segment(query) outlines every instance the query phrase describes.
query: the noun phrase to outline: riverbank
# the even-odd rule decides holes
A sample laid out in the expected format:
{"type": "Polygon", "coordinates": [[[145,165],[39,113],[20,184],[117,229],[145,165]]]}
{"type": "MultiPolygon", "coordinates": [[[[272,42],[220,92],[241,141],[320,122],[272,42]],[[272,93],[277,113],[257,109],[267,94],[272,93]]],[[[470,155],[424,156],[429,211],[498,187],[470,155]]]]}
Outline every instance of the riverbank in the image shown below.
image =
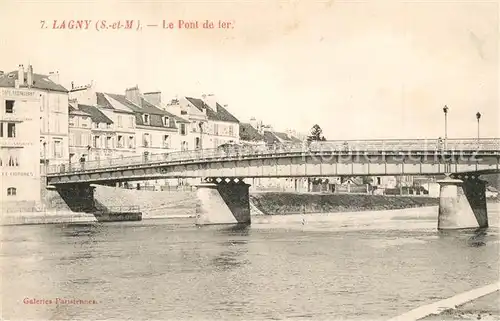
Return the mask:
{"type": "Polygon", "coordinates": [[[68,224],[89,223],[93,223],[98,221],[95,215],[88,213],[83,213],[68,211],[56,211],[52,212],[48,211],[46,212],[27,212],[7,213],[0,216],[0,225],[4,226],[11,225],[23,225],[46,224],[68,224]]]}
{"type": "MultiPolygon", "coordinates": [[[[440,201],[436,198],[417,196],[389,196],[358,194],[331,194],[309,193],[273,192],[252,192],[250,196],[251,215],[273,215],[315,213],[330,213],[364,211],[376,211],[431,206],[437,206],[440,201]]],[[[195,191],[168,191],[160,192],[156,191],[132,190],[97,185],[94,196],[96,201],[102,207],[117,206],[138,206],[143,214],[143,219],[169,217],[195,217],[198,203],[195,191]]]]}
{"type": "Polygon", "coordinates": [[[500,282],[497,282],[465,292],[456,295],[443,300],[419,307],[389,320],[390,321],[421,320],[431,321],[444,320],[499,320],[500,314],[500,282]]]}
{"type": "Polygon", "coordinates": [[[437,206],[440,200],[436,198],[417,196],[413,197],[409,196],[392,196],[357,194],[331,194],[309,193],[289,193],[267,192],[250,194],[251,203],[265,215],[280,215],[297,214],[320,213],[354,212],[363,211],[378,211],[420,207],[437,206]]]}
{"type": "Polygon", "coordinates": [[[496,290],[495,292],[478,298],[459,306],[455,309],[446,310],[439,314],[431,315],[427,317],[420,319],[422,321],[457,320],[482,320],[487,321],[500,320],[500,290],[496,290]]]}

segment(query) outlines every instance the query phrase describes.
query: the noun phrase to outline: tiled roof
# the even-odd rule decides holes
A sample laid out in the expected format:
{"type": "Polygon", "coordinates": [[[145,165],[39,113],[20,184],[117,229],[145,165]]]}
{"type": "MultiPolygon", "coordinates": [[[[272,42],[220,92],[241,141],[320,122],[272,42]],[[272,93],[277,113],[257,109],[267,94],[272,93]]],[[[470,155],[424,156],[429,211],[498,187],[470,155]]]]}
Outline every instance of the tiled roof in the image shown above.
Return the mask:
{"type": "Polygon", "coordinates": [[[279,140],[272,132],[268,131],[264,131],[264,139],[267,145],[268,144],[272,144],[281,142],[279,140]]]}
{"type": "MultiPolygon", "coordinates": [[[[66,88],[59,84],[55,83],[49,79],[49,76],[40,74],[33,74],[33,83],[32,88],[67,93],[68,91],[66,88]]],[[[4,87],[13,88],[15,87],[15,80],[18,79],[18,71],[14,71],[0,75],[0,87],[4,87]]],[[[20,88],[26,88],[26,85],[20,84],[20,88]]],[[[25,71],[25,79],[27,73],[25,71]]]]}
{"type": "Polygon", "coordinates": [[[95,106],[83,105],[79,104],[78,106],[79,110],[80,110],[89,114],[92,120],[92,122],[97,123],[102,123],[111,124],[114,122],[110,119],[96,107],[95,106]]]}
{"type": "Polygon", "coordinates": [[[97,92],[96,95],[97,101],[97,105],[99,105],[101,107],[109,109],[113,109],[113,107],[110,103],[106,98],[104,94],[105,93],[97,92]]]}
{"type": "Polygon", "coordinates": [[[257,129],[254,128],[254,127],[247,123],[240,123],[239,130],[239,136],[241,140],[248,141],[264,141],[264,135],[260,134],[257,129]]]}
{"type": "Polygon", "coordinates": [[[90,114],[83,111],[79,110],[75,108],[70,105],[69,104],[68,109],[69,115],[82,116],[90,116],[90,114]]]}
{"type": "Polygon", "coordinates": [[[215,111],[209,106],[201,99],[189,97],[185,97],[188,101],[201,111],[203,111],[203,108],[206,108],[207,112],[207,116],[209,120],[218,121],[222,121],[239,123],[239,120],[223,107],[217,103],[216,104],[217,111],[215,111]]]}
{"type": "Polygon", "coordinates": [[[291,142],[302,142],[299,139],[289,135],[287,133],[279,132],[273,132],[279,139],[284,141],[291,142]]]}
{"type": "Polygon", "coordinates": [[[267,144],[280,143],[280,142],[293,143],[299,143],[302,141],[301,140],[297,138],[282,132],[270,131],[265,131],[264,133],[264,137],[267,144]]]}
{"type": "Polygon", "coordinates": [[[174,115],[166,111],[156,107],[145,100],[146,99],[141,98],[141,106],[136,105],[127,99],[125,95],[113,94],[105,93],[109,96],[127,107],[133,111],[135,115],[136,119],[136,124],[146,126],[166,128],[177,128],[173,120],[177,120],[179,118],[174,115]],[[143,114],[150,114],[150,120],[149,124],[145,124],[143,120],[143,114]],[[168,117],[170,121],[168,126],[164,126],[162,118],[164,116],[168,117]]]}

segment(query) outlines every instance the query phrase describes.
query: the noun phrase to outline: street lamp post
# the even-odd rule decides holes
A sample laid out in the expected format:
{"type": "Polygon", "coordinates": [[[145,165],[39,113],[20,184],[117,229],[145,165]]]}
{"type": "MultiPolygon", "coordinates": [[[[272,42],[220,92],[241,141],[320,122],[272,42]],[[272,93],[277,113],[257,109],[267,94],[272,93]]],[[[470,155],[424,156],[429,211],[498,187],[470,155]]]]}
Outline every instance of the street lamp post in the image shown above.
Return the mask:
{"type": "Polygon", "coordinates": [[[445,123],[445,134],[444,143],[445,151],[447,148],[447,116],[449,108],[448,108],[446,104],[443,108],[445,123]]]}
{"type": "MultiPolygon", "coordinates": [[[[447,117],[448,109],[449,109],[446,104],[443,108],[445,124],[445,134],[444,143],[444,147],[445,153],[447,150],[447,117]]],[[[450,172],[449,171],[448,165],[445,157],[444,168],[446,173],[450,172]]]]}
{"type": "Polygon", "coordinates": [[[203,137],[203,122],[201,122],[199,123],[200,133],[200,138],[199,149],[201,150],[203,149],[203,145],[202,141],[203,137]]]}
{"type": "Polygon", "coordinates": [[[480,140],[480,123],[481,113],[479,112],[476,113],[477,125],[477,140],[479,146],[480,140]]]}
{"type": "Polygon", "coordinates": [[[44,160],[44,167],[45,175],[47,175],[47,157],[46,146],[47,144],[44,140],[43,144],[44,160]]]}

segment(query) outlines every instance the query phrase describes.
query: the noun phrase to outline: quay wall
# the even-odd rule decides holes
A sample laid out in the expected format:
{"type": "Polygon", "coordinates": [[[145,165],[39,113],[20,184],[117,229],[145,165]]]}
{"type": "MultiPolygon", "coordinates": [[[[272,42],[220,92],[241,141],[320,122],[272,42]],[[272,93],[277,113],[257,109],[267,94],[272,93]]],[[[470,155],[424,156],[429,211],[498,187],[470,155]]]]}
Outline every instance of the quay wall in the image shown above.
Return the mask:
{"type": "Polygon", "coordinates": [[[196,207],[198,203],[195,191],[173,191],[175,190],[160,191],[135,190],[97,185],[95,185],[94,195],[96,206],[101,207],[134,206],[138,206],[143,219],[167,217],[196,217],[196,207]]]}

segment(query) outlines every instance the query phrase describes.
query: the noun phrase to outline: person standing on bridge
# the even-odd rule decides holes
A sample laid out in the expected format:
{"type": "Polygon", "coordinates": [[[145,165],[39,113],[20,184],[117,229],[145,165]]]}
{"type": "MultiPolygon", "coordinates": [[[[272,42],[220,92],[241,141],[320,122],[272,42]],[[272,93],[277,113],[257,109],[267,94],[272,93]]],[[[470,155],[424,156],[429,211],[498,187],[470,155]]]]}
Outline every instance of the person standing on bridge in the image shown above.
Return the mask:
{"type": "Polygon", "coordinates": [[[85,166],[84,167],[85,163],[85,157],[82,155],[80,158],[81,169],[84,170],[85,166]]]}
{"type": "Polygon", "coordinates": [[[437,148],[439,151],[443,151],[443,145],[444,147],[443,140],[440,136],[438,139],[437,148]]]}

